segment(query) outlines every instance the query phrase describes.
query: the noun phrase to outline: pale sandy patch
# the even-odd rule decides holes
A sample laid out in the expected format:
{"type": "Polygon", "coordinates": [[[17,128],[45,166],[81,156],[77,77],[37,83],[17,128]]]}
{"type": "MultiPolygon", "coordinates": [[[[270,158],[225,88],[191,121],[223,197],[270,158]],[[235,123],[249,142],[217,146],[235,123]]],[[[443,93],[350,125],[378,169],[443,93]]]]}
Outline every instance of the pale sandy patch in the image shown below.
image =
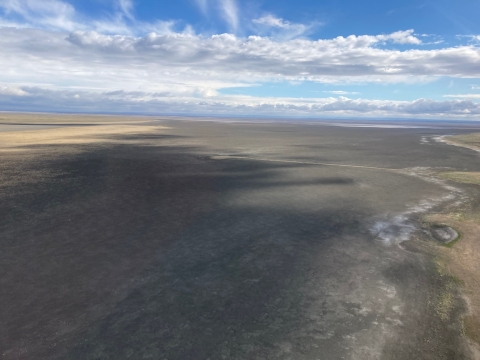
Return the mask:
{"type": "Polygon", "coordinates": [[[157,119],[153,117],[143,116],[130,116],[108,115],[95,115],[73,114],[61,114],[29,113],[16,113],[0,112],[0,124],[8,124],[12,125],[19,124],[30,124],[34,125],[51,124],[59,125],[86,124],[95,124],[99,125],[104,124],[126,124],[148,122],[150,122],[157,119]]]}
{"type": "Polygon", "coordinates": [[[0,149],[3,151],[11,151],[16,148],[20,148],[28,146],[41,145],[88,144],[101,142],[104,143],[117,143],[123,141],[121,137],[123,135],[145,134],[154,131],[165,129],[164,127],[158,126],[124,125],[99,125],[97,126],[76,126],[37,130],[9,132],[0,133],[0,149]]]}

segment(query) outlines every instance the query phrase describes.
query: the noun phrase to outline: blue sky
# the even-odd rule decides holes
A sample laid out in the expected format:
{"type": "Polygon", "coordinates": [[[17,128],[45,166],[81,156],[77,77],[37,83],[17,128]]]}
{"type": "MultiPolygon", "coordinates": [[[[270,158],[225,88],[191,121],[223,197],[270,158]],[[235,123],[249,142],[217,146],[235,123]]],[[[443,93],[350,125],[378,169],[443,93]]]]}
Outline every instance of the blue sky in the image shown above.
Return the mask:
{"type": "Polygon", "coordinates": [[[0,44],[3,53],[0,64],[4,70],[0,75],[0,110],[157,113],[336,118],[340,117],[480,119],[480,1],[358,1],[348,0],[308,1],[304,0],[290,1],[186,0],[182,1],[122,0],[0,0],[0,44]]]}
{"type": "MultiPolygon", "coordinates": [[[[372,34],[389,33],[404,29],[415,29],[417,33],[434,34],[445,37],[453,37],[457,35],[480,34],[480,23],[478,19],[480,12],[480,2],[469,0],[458,1],[446,0],[429,1],[407,0],[392,0],[388,1],[372,0],[361,1],[343,0],[324,0],[320,1],[298,0],[266,0],[264,1],[243,1],[237,3],[241,16],[248,20],[263,14],[274,14],[278,17],[297,23],[321,22],[324,26],[320,26],[310,35],[314,38],[329,38],[354,34],[372,34]]],[[[226,32],[230,30],[219,12],[215,10],[215,4],[209,5],[206,14],[202,11],[198,1],[192,0],[174,1],[140,0],[135,2],[134,12],[137,18],[147,21],[166,20],[177,20],[203,31],[215,33],[226,32]]],[[[92,17],[102,17],[101,13],[108,14],[114,11],[117,5],[114,1],[90,0],[69,1],[76,9],[92,17]]]]}

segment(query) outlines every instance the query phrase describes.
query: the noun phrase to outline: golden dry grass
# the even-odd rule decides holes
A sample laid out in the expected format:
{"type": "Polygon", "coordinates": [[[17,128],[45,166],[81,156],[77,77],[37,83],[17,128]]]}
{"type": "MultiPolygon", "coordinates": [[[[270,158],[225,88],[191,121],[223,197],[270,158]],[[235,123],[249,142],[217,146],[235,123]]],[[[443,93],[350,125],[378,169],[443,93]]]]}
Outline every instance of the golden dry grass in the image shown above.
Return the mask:
{"type": "Polygon", "coordinates": [[[138,123],[151,121],[154,118],[137,116],[120,116],[98,115],[52,114],[38,113],[16,113],[0,112],[0,124],[7,124],[11,125],[20,124],[30,124],[34,125],[49,124],[54,124],[58,125],[67,124],[107,124],[138,123]]]}
{"type": "Polygon", "coordinates": [[[158,126],[122,125],[100,125],[98,126],[75,126],[49,129],[8,132],[0,132],[0,148],[2,151],[7,150],[11,151],[15,148],[39,145],[85,144],[101,142],[106,143],[113,143],[121,140],[115,136],[146,133],[163,128],[158,126]]]}
{"type": "Polygon", "coordinates": [[[459,230],[462,236],[461,240],[457,243],[452,248],[442,247],[438,249],[445,260],[446,271],[461,281],[463,285],[463,289],[468,301],[469,311],[468,315],[464,318],[466,335],[480,346],[480,245],[480,222],[470,219],[466,220],[458,217],[457,214],[434,214],[426,216],[425,221],[432,223],[442,223],[459,230]]]}
{"type": "Polygon", "coordinates": [[[446,142],[452,145],[460,146],[468,148],[474,150],[480,151],[480,133],[470,133],[472,134],[461,135],[449,136],[444,139],[445,141],[446,142]]]}
{"type": "Polygon", "coordinates": [[[437,175],[441,177],[441,178],[461,183],[471,184],[475,184],[480,185],[480,172],[444,172],[437,175]]]}
{"type": "Polygon", "coordinates": [[[165,127],[144,124],[152,120],[145,117],[137,117],[74,115],[30,114],[18,114],[0,113],[0,152],[19,151],[42,145],[53,145],[105,143],[116,143],[125,141],[124,135],[144,134],[154,131],[165,129],[165,127]],[[32,129],[28,126],[18,126],[15,131],[2,131],[2,125],[6,127],[20,124],[39,125],[48,124],[49,128],[32,129]]]}
{"type": "MultiPolygon", "coordinates": [[[[462,213],[438,214],[434,214],[427,216],[425,220],[429,222],[446,224],[458,230],[462,237],[452,248],[442,247],[439,250],[445,260],[448,272],[461,281],[468,306],[469,313],[464,317],[464,327],[465,333],[471,341],[473,353],[475,359],[480,359],[480,245],[480,214],[476,213],[462,213]]],[[[473,134],[459,135],[446,137],[445,140],[448,144],[467,148],[476,151],[480,151],[480,133],[471,133],[473,134]]],[[[480,172],[444,172],[437,175],[441,178],[459,183],[480,185],[480,172]]]]}

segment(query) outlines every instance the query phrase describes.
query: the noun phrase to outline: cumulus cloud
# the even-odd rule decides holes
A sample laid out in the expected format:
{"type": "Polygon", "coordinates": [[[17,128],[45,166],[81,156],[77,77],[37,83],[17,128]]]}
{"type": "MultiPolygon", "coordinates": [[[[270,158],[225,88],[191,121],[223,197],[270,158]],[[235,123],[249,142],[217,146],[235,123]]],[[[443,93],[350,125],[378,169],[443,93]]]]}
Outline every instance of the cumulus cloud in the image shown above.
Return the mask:
{"type": "Polygon", "coordinates": [[[251,74],[270,77],[275,76],[303,80],[323,81],[322,77],[334,76],[338,78],[365,76],[373,76],[378,79],[385,75],[392,76],[480,76],[480,47],[466,46],[429,50],[397,50],[383,49],[375,46],[384,41],[406,41],[410,35],[399,37],[397,32],[391,35],[338,37],[333,39],[317,40],[298,39],[286,41],[277,41],[267,37],[251,36],[247,38],[240,38],[230,34],[215,35],[210,37],[176,34],[161,35],[152,33],[145,37],[111,36],[90,32],[76,31],[67,36],[67,41],[89,56],[102,57],[115,53],[119,62],[134,57],[147,60],[156,59],[157,64],[174,67],[193,66],[197,69],[213,69],[220,73],[251,74]]]}
{"type": "Polygon", "coordinates": [[[414,31],[415,30],[411,29],[410,30],[404,31],[399,31],[386,35],[378,35],[376,38],[381,41],[391,41],[395,43],[402,44],[413,44],[418,45],[422,43],[422,41],[413,35],[414,31]]]}

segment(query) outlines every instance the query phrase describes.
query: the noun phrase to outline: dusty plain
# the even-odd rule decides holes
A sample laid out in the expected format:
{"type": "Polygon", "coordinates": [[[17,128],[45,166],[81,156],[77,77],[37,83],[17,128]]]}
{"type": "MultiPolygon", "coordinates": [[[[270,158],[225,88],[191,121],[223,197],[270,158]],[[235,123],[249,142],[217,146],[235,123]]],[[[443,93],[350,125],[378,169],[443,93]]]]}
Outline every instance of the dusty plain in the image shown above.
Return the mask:
{"type": "MultiPolygon", "coordinates": [[[[475,359],[475,320],[471,303],[479,301],[465,290],[474,286],[458,280],[463,270],[474,282],[478,280],[475,230],[462,227],[453,213],[475,214],[477,185],[443,178],[438,173],[479,173],[479,153],[435,140],[438,136],[470,133],[472,129],[455,129],[454,125],[397,128],[333,126],[310,122],[269,122],[123,117],[0,114],[0,288],[0,354],[7,359],[475,359]],[[448,223],[463,235],[451,248],[438,243],[424,232],[426,222],[448,223]],[[451,261],[456,256],[470,255],[470,265],[456,269],[451,261]]],[[[479,220],[472,215],[465,221],[472,225],[479,220]]]]}

